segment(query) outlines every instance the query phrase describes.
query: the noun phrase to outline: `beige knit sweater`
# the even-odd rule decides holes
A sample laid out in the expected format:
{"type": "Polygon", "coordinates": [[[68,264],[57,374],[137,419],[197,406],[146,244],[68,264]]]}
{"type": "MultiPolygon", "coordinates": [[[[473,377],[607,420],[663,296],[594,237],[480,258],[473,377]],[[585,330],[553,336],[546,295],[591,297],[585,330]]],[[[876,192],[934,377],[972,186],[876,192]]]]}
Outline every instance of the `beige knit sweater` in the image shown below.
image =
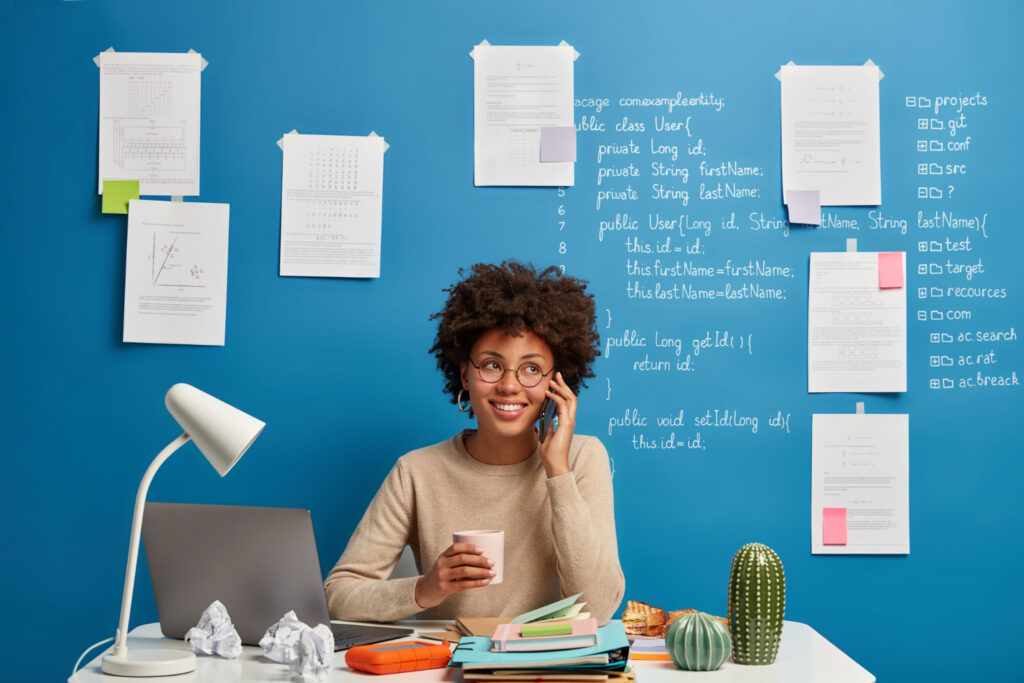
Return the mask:
{"type": "Polygon", "coordinates": [[[548,479],[537,452],[521,463],[504,466],[484,464],[472,457],[464,446],[469,430],[438,444],[410,452],[399,459],[376,494],[335,567],[326,578],[325,586],[331,618],[358,621],[395,621],[422,612],[413,597],[417,577],[388,580],[406,543],[410,546],[423,573],[452,542],[452,532],[469,529],[503,529],[505,533],[504,582],[455,593],[439,605],[418,615],[424,619],[449,619],[459,616],[515,615],[582,591],[587,611],[603,625],[613,614],[624,595],[624,579],[618,559],[611,478],[607,453],[598,438],[579,435],[573,437],[569,457],[570,473],[548,479]]]}

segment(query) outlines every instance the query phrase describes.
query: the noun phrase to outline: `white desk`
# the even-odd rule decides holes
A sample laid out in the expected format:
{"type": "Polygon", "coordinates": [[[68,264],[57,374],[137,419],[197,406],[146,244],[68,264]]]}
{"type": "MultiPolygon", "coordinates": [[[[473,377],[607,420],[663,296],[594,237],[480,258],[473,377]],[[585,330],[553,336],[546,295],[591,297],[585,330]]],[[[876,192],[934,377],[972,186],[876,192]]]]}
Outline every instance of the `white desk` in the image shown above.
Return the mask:
{"type": "MultiPolygon", "coordinates": [[[[637,661],[630,664],[636,669],[638,683],[688,683],[692,681],[779,683],[874,683],[875,677],[806,624],[786,620],[779,654],[775,663],[769,666],[742,666],[727,662],[716,672],[693,672],[679,671],[669,662],[637,661]]],[[[245,646],[242,655],[237,660],[226,660],[212,656],[199,656],[197,671],[178,676],[153,678],[124,678],[102,674],[100,666],[102,653],[80,669],[76,676],[69,679],[69,683],[126,683],[133,681],[159,683],[211,683],[260,682],[295,683],[287,666],[265,659],[259,647],[245,646]]],[[[458,670],[446,668],[399,674],[392,677],[375,677],[351,671],[344,663],[344,652],[337,652],[329,676],[324,680],[349,683],[394,680],[400,683],[436,683],[462,681],[458,670]]],[[[129,633],[128,648],[186,650],[185,641],[163,638],[157,623],[137,627],[129,633]]],[[[438,631],[444,622],[411,621],[399,623],[425,631],[438,631]]]]}

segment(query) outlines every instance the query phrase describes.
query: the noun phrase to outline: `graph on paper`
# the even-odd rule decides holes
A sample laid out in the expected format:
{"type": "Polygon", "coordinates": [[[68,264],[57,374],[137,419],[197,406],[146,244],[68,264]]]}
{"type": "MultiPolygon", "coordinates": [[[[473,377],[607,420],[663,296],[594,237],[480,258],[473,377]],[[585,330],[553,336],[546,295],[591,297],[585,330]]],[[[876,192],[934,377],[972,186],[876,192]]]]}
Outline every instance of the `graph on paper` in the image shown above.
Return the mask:
{"type": "Polygon", "coordinates": [[[201,255],[197,254],[198,246],[195,242],[195,236],[168,231],[154,230],[152,236],[152,244],[146,257],[149,262],[153,285],[175,287],[204,287],[205,268],[198,262],[202,260],[201,255]]]}
{"type": "Polygon", "coordinates": [[[225,336],[229,206],[224,204],[160,201],[132,199],[129,206],[127,247],[125,271],[125,296],[123,342],[223,345],[225,336]]]}
{"type": "Polygon", "coordinates": [[[111,151],[114,164],[123,171],[141,171],[149,174],[164,171],[187,171],[187,155],[186,130],[184,125],[168,126],[142,125],[131,125],[116,121],[113,126],[112,145],[111,151]]]}
{"type": "Polygon", "coordinates": [[[100,53],[100,107],[98,192],[102,193],[103,180],[139,180],[141,195],[174,195],[193,196],[199,194],[200,92],[202,59],[198,54],[140,53],[100,53]]]}

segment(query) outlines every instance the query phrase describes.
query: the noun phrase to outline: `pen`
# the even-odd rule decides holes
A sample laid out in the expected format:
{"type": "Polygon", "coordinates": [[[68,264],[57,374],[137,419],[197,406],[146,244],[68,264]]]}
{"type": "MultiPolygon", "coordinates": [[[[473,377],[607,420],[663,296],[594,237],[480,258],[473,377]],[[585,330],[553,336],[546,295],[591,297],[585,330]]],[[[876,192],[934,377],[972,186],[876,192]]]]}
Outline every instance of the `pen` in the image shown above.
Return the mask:
{"type": "Polygon", "coordinates": [[[457,642],[460,636],[453,634],[453,638],[448,638],[440,636],[423,633],[417,633],[417,637],[433,640],[441,642],[446,642],[453,643],[457,642]]]}
{"type": "Polygon", "coordinates": [[[426,634],[424,633],[417,633],[417,637],[427,639],[439,641],[442,641],[446,639],[440,637],[426,634]]]}

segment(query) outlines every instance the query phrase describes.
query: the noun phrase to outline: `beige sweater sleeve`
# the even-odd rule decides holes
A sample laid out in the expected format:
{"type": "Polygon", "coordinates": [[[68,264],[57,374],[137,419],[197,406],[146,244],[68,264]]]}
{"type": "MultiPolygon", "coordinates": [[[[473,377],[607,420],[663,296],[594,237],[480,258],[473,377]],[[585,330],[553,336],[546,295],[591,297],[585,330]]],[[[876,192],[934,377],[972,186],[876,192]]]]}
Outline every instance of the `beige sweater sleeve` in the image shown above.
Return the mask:
{"type": "Polygon", "coordinates": [[[330,618],[354,621],[394,621],[409,617],[422,610],[415,601],[414,594],[417,577],[388,580],[408,540],[413,520],[411,482],[400,460],[392,469],[370,504],[341,557],[324,582],[330,618]]]}
{"type": "Polygon", "coordinates": [[[571,472],[547,480],[548,492],[552,510],[552,530],[562,594],[566,596],[581,592],[587,604],[585,609],[602,625],[608,621],[618,607],[624,595],[625,581],[618,557],[615,527],[611,475],[607,453],[600,441],[593,437],[582,437],[580,449],[570,463],[571,472]]]}

